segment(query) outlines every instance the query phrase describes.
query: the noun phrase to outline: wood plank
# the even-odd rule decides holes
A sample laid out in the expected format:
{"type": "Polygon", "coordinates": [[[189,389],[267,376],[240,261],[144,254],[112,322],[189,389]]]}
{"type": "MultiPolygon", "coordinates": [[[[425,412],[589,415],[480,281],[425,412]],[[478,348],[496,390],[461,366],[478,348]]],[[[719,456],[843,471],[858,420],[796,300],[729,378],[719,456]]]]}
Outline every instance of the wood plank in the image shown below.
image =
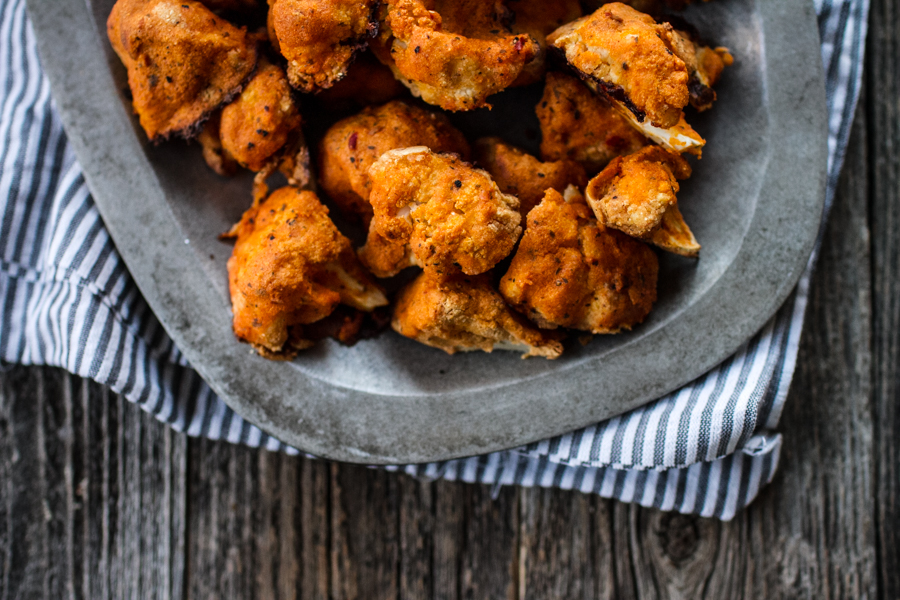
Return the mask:
{"type": "Polygon", "coordinates": [[[340,600],[397,598],[399,594],[398,566],[399,562],[399,493],[397,475],[357,465],[331,463],[331,597],[340,600]]]}
{"type": "Polygon", "coordinates": [[[301,475],[301,522],[302,549],[301,553],[302,591],[300,598],[307,600],[324,600],[329,598],[331,586],[331,528],[330,505],[331,469],[327,462],[315,460],[303,460],[301,475]]]}
{"type": "Polygon", "coordinates": [[[433,511],[434,515],[432,573],[433,583],[433,599],[438,600],[456,600],[463,597],[461,590],[461,558],[464,546],[463,542],[466,530],[465,519],[465,484],[439,480],[434,482],[433,511]]]}
{"type": "Polygon", "coordinates": [[[184,438],[95,383],[88,382],[57,369],[16,366],[0,373],[0,477],[4,483],[0,487],[0,554],[3,558],[0,598],[85,598],[89,599],[152,598],[182,598],[183,535],[184,477],[184,438]]]}
{"type": "Polygon", "coordinates": [[[259,597],[259,588],[254,569],[255,555],[259,532],[254,519],[265,519],[268,515],[261,515],[261,504],[268,504],[269,489],[260,489],[257,450],[231,444],[191,439],[189,445],[189,470],[188,548],[190,583],[188,590],[188,598],[237,598],[250,600],[259,597]]]}
{"type": "Polygon", "coordinates": [[[403,475],[399,475],[400,502],[399,511],[400,541],[399,571],[400,583],[400,598],[413,600],[434,597],[433,565],[435,516],[434,511],[434,483],[403,475]]]}
{"type": "Polygon", "coordinates": [[[548,598],[589,599],[598,597],[596,564],[592,559],[595,554],[590,496],[578,493],[538,488],[522,489],[520,496],[520,538],[519,543],[518,598],[544,599],[548,598]]]}
{"type": "Polygon", "coordinates": [[[900,66],[900,8],[895,0],[874,0],[872,4],[867,52],[867,108],[870,116],[869,143],[872,158],[868,163],[871,186],[871,223],[873,239],[874,388],[877,448],[877,498],[879,525],[877,529],[880,566],[880,591],[883,598],[900,598],[900,442],[900,411],[896,405],[900,393],[900,282],[897,277],[900,272],[900,179],[900,66]]]}
{"type": "Polygon", "coordinates": [[[483,485],[466,485],[463,491],[464,521],[464,532],[461,544],[459,593],[462,598],[485,598],[514,600],[518,598],[519,568],[518,540],[519,520],[519,490],[514,487],[503,487],[493,499],[491,486],[483,485]]]}

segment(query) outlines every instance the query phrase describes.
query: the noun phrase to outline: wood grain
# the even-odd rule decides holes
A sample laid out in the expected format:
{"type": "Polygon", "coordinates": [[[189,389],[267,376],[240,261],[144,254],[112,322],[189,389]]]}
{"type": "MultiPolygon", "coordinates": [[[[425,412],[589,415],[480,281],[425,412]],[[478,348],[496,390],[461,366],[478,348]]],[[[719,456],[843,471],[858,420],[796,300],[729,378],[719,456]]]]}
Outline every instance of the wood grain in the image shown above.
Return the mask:
{"type": "Polygon", "coordinates": [[[0,558],[0,598],[170,599],[183,597],[185,564],[184,541],[186,490],[186,440],[101,386],[50,368],[14,367],[0,374],[0,558]]]}
{"type": "Polygon", "coordinates": [[[880,554],[881,593],[883,598],[900,598],[900,444],[898,440],[900,425],[898,366],[900,362],[900,241],[897,234],[900,223],[900,76],[900,8],[895,0],[872,0],[867,54],[867,108],[871,124],[869,143],[870,159],[867,163],[871,186],[870,200],[873,243],[873,342],[874,404],[876,417],[877,469],[878,550],[880,554]]]}

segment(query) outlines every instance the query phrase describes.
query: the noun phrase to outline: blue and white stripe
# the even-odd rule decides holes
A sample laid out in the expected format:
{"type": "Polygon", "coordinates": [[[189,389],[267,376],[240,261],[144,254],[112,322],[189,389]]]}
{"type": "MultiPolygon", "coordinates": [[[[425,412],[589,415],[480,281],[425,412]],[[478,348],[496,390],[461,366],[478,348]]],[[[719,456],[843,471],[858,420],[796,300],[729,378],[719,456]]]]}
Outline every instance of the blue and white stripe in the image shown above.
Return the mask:
{"type": "MultiPolygon", "coordinates": [[[[107,234],[53,107],[47,80],[43,78],[23,0],[10,0],[0,7],[0,308],[0,359],[8,362],[55,365],[103,383],[172,426],[191,435],[295,452],[235,415],[191,369],[144,302],[107,234]]],[[[730,359],[689,385],[638,410],[582,430],[514,450],[441,463],[393,467],[416,476],[492,484],[555,487],[578,490],[658,508],[728,519],[753,500],[777,469],[782,437],[775,432],[794,370],[815,254],[794,293],[771,321],[730,359]]],[[[826,209],[831,205],[859,91],[869,0],[817,0],[829,113],[829,175],[826,209]]]]}

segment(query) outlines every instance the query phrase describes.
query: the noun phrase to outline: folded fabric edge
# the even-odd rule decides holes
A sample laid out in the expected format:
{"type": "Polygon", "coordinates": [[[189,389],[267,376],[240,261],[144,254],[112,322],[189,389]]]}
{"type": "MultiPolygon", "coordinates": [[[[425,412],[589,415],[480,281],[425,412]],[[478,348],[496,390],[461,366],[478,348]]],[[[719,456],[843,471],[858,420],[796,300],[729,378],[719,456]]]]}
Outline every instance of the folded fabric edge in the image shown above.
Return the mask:
{"type": "Polygon", "coordinates": [[[754,435],[741,444],[722,454],[709,459],[692,462],[688,464],[670,465],[648,465],[629,463],[607,463],[602,461],[578,460],[571,461],[554,455],[550,455],[537,452],[528,452],[516,449],[510,451],[523,459],[532,460],[539,460],[544,459],[548,462],[564,466],[598,468],[609,468],[617,470],[663,472],[674,469],[685,469],[696,464],[712,462],[723,459],[728,456],[737,453],[742,453],[750,455],[759,455],[768,453],[773,445],[781,443],[781,435],[774,431],[766,429],[759,429],[754,435]]]}
{"type": "Polygon", "coordinates": [[[673,511],[728,521],[757,497],[764,486],[770,483],[778,467],[782,442],[780,433],[767,438],[765,446],[749,452],[737,452],[718,460],[696,463],[688,467],[661,471],[568,465],[551,462],[546,459],[524,456],[512,451],[424,465],[383,466],[387,471],[400,472],[425,480],[459,481],[492,485],[494,496],[505,485],[573,490],[665,511],[673,511]]]}

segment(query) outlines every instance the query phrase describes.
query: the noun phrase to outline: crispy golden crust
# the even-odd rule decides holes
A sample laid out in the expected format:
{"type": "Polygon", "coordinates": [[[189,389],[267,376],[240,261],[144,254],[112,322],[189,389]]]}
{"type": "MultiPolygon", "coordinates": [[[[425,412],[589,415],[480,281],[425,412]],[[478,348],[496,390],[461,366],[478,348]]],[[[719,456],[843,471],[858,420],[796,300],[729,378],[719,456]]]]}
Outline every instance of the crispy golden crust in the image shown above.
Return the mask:
{"type": "Polygon", "coordinates": [[[220,136],[223,149],[241,165],[253,171],[258,171],[285,145],[290,135],[301,125],[301,116],[291,94],[291,90],[282,68],[262,60],[257,72],[237,99],[222,110],[220,128],[220,136]]]}
{"type": "Polygon", "coordinates": [[[399,148],[425,146],[436,152],[449,152],[458,154],[466,161],[469,156],[469,146],[464,137],[443,115],[399,101],[393,101],[380,107],[365,109],[356,115],[343,119],[331,127],[320,142],[318,155],[319,165],[319,182],[324,192],[346,213],[357,215],[367,227],[374,213],[368,201],[370,190],[369,167],[385,152],[399,148]]]}
{"type": "Polygon", "coordinates": [[[275,35],[276,46],[288,62],[287,74],[291,85],[305,92],[313,92],[330,87],[345,75],[357,51],[363,49],[377,30],[377,23],[374,19],[374,10],[377,4],[376,0],[270,0],[269,26],[270,36],[275,35]]]}
{"type": "Polygon", "coordinates": [[[500,282],[500,292],[510,305],[543,328],[566,327],[600,333],[615,333],[631,328],[645,319],[656,300],[658,260],[655,254],[646,244],[598,224],[578,192],[567,192],[568,202],[556,190],[548,190],[542,202],[529,213],[525,233],[509,269],[500,282]]]}
{"type": "Polygon", "coordinates": [[[590,175],[595,174],[607,165],[614,157],[635,152],[650,142],[636,130],[601,96],[595,94],[577,78],[557,72],[551,72],[547,74],[543,97],[536,109],[542,132],[541,156],[544,161],[574,160],[580,163],[590,175]]]}
{"type": "Polygon", "coordinates": [[[505,143],[500,138],[490,137],[478,140],[474,147],[474,160],[478,165],[486,170],[504,193],[515,195],[520,201],[520,213],[524,218],[532,208],[540,202],[546,189],[551,188],[562,193],[570,184],[583,189],[588,180],[583,167],[577,162],[566,160],[551,162],[542,162],[518,148],[505,143]]]}
{"type": "Polygon", "coordinates": [[[454,155],[436,154],[423,146],[385,152],[369,170],[371,185],[370,201],[374,212],[366,244],[360,251],[361,260],[377,277],[390,277],[411,264],[450,272],[459,271],[471,275],[486,272],[511,252],[521,233],[518,201],[514,196],[503,194],[485,171],[475,169],[454,155]]]}
{"type": "Polygon", "coordinates": [[[537,42],[526,34],[510,35],[496,23],[496,3],[471,0],[456,3],[451,0],[428,2],[424,0],[387,0],[383,9],[382,32],[373,47],[379,59],[390,67],[398,79],[424,101],[452,111],[469,110],[489,105],[485,99],[509,86],[541,50],[537,42]],[[446,22],[438,10],[430,10],[432,5],[448,14],[446,22]]]}
{"type": "Polygon", "coordinates": [[[671,40],[674,29],[668,24],[658,24],[649,16],[621,3],[611,3],[602,7],[590,15],[559,28],[548,37],[548,44],[563,51],[568,63],[586,79],[593,82],[606,93],[624,103],[642,123],[646,117],[654,126],[667,128],[677,124],[690,97],[688,87],[689,74],[684,61],[675,54],[671,40]]]}
{"type": "Polygon", "coordinates": [[[159,141],[175,134],[189,138],[198,133],[203,120],[217,108],[235,96],[256,68],[257,52],[255,45],[244,29],[233,26],[195,0],[119,0],[112,9],[107,24],[107,32],[112,46],[127,69],[134,108],[147,135],[153,141],[159,141]]]}
{"type": "Polygon", "coordinates": [[[547,66],[546,37],[557,28],[582,16],[582,10],[579,0],[509,0],[506,5],[513,15],[512,32],[528,34],[538,42],[540,50],[535,59],[525,67],[513,84],[515,86],[526,85],[540,81],[544,74],[547,66]]]}
{"type": "Polygon", "coordinates": [[[392,323],[393,329],[402,335],[452,354],[462,351],[505,349],[523,351],[523,357],[538,356],[554,359],[561,355],[563,348],[559,336],[536,329],[511,310],[493,288],[487,275],[473,276],[439,274],[429,269],[399,292],[392,323]]]}
{"type": "MultiPolygon", "coordinates": [[[[656,146],[651,146],[629,156],[616,158],[599,174],[590,181],[586,190],[587,200],[598,220],[606,226],[638,238],[653,242],[658,231],[663,224],[664,216],[668,214],[667,227],[673,229],[660,240],[670,238],[679,230],[683,236],[691,233],[677,210],[678,181],[688,178],[691,174],[690,164],[679,155],[656,146]]],[[[700,247],[693,240],[696,249],[679,253],[695,256],[700,247]]],[[[671,243],[662,243],[666,250],[673,250],[671,243]]]]}
{"type": "Polygon", "coordinates": [[[387,301],[380,289],[360,266],[349,242],[330,221],[327,209],[312,192],[287,187],[274,191],[266,201],[249,209],[236,227],[237,240],[228,267],[235,335],[255,346],[263,355],[274,357],[291,352],[293,346],[305,347],[306,341],[295,334],[291,340],[291,327],[316,322],[330,314],[339,302],[364,311],[386,305],[387,301]]]}

